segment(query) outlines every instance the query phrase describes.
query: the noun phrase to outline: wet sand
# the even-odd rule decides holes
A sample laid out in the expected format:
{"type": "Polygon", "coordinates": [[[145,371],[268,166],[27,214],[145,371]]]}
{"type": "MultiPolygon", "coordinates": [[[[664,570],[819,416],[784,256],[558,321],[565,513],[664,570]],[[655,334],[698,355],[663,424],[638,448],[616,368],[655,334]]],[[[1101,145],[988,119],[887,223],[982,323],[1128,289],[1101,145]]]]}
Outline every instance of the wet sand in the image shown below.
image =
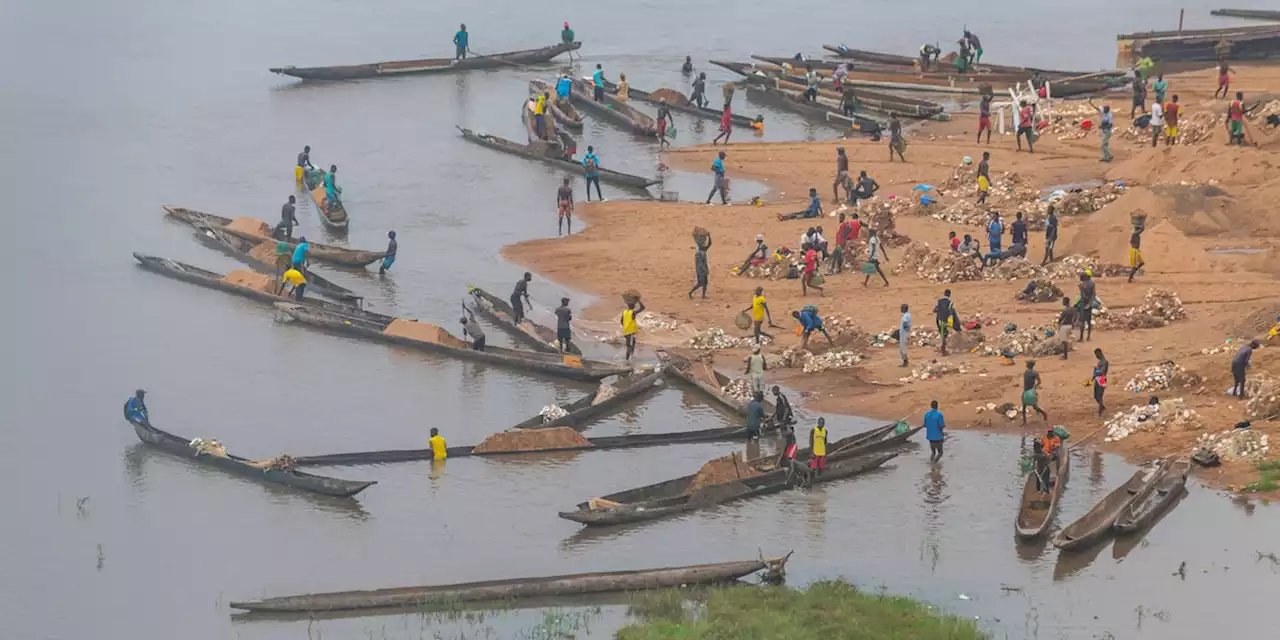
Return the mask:
{"type": "MultiPolygon", "coordinates": [[[[1012,136],[994,136],[991,144],[975,144],[976,116],[962,113],[948,123],[925,123],[909,137],[908,163],[888,162],[886,144],[859,139],[817,143],[734,143],[727,148],[727,175],[763,182],[772,188],[764,206],[626,202],[585,205],[580,214],[591,227],[573,238],[531,240],[506,247],[503,255],[552,279],[601,296],[588,313],[596,320],[617,318],[620,292],[636,287],[652,311],[692,325],[680,332],[646,331],[642,343],[678,347],[692,330],[718,326],[737,334],[731,319],[749,303],[753,287],[763,286],[783,338],[766,351],[797,344],[789,311],[813,303],[827,316],[848,315],[868,334],[896,328],[901,303],[910,304],[916,329],[931,327],[933,302],[949,287],[963,321],[980,311],[988,319],[988,336],[1010,321],[1020,326],[1055,322],[1061,302],[1027,303],[1013,299],[1027,280],[938,284],[891,271],[903,250],[889,249],[886,267],[892,286],[884,288],[877,277],[864,289],[861,273],[828,277],[824,296],[801,297],[799,281],[744,278],[730,273],[752,249],[757,232],[772,246],[796,247],[805,228],[819,224],[834,242],[836,219],[777,221],[774,214],[804,209],[808,187],[817,188],[829,213],[836,145],[847,149],[853,174],[864,169],[882,185],[881,195],[907,196],[915,184],[943,185],[963,158],[990,151],[993,178],[1011,170],[1034,188],[1123,180],[1128,191],[1096,213],[1062,217],[1056,256],[1083,254],[1126,265],[1131,213],[1141,210],[1149,214],[1141,248],[1147,265],[1131,285],[1122,277],[1097,278],[1098,294],[1112,312],[1140,304],[1151,287],[1172,290],[1179,295],[1190,317],[1162,328],[1131,331],[1096,329],[1090,342],[1076,343],[1070,360],[1040,356],[1037,367],[1044,381],[1039,400],[1054,424],[1066,424],[1079,437],[1102,426],[1088,386],[1095,347],[1103,349],[1112,365],[1105,417],[1145,402],[1150,394],[1124,391],[1124,383],[1148,366],[1171,360],[1203,378],[1203,384],[1153,393],[1165,398],[1182,397],[1213,429],[1139,434],[1102,447],[1138,460],[1187,450],[1201,433],[1225,429],[1245,418],[1242,403],[1221,393],[1232,383],[1228,364],[1239,345],[1215,356],[1200,353],[1229,339],[1263,335],[1280,309],[1274,282],[1280,267],[1275,251],[1280,225],[1264,215],[1280,189],[1271,167],[1280,161],[1280,134],[1250,126],[1257,147],[1229,148],[1221,127],[1205,142],[1155,150],[1120,135],[1129,125],[1127,92],[1094,102],[1111,104],[1118,113],[1111,165],[1098,162],[1097,133],[1084,139],[1059,141],[1051,132],[1040,137],[1034,154],[1016,151],[1012,136]],[[713,232],[710,297],[706,300],[685,297],[693,282],[691,230],[696,224],[713,232]],[[1257,249],[1252,253],[1214,251],[1225,247],[1257,249]]],[[[872,358],[852,370],[809,374],[786,368],[770,377],[799,391],[808,409],[889,419],[922,415],[931,400],[939,400],[951,426],[1038,434],[1046,423],[1033,418],[1028,426],[977,407],[1019,401],[1024,356],[1013,366],[1002,366],[997,358],[955,353],[946,359],[969,370],[936,380],[903,383],[895,342],[882,349],[864,349],[872,358]]],[[[1170,94],[1179,94],[1185,120],[1199,112],[1222,113],[1228,102],[1214,99],[1215,74],[1204,71],[1169,76],[1170,94]]],[[[945,246],[948,230],[985,239],[984,229],[948,223],[923,215],[898,215],[896,230],[933,247],[945,246]]],[[[1239,68],[1232,85],[1251,97],[1280,84],[1280,68],[1239,68]]],[[[666,164],[706,174],[718,149],[700,145],[663,154],[666,164]]],[[[1251,463],[1238,462],[1198,474],[1219,486],[1239,486],[1257,477],[1251,463]]],[[[1255,354],[1253,372],[1280,373],[1280,363],[1265,349],[1255,354]]],[[[736,371],[745,351],[731,350],[715,355],[721,369],[736,371]]],[[[1031,231],[1027,256],[1038,264],[1043,253],[1043,233],[1031,231]]],[[[942,207],[977,194],[967,186],[942,196],[942,207]]],[[[912,347],[913,364],[940,357],[934,348],[912,347]]],[[[1273,422],[1258,421],[1253,428],[1274,437],[1280,432],[1273,422]]],[[[1055,282],[1074,299],[1077,281],[1064,279],[1055,282]]],[[[1015,211],[1003,210],[1007,228],[1015,211]]]]}

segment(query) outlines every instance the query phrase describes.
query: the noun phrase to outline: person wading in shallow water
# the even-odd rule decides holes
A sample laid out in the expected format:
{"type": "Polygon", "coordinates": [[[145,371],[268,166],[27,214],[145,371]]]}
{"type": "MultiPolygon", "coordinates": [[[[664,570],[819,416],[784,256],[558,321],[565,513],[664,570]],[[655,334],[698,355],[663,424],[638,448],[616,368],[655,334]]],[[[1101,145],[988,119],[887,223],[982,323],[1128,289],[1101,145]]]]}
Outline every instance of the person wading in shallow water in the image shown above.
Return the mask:
{"type": "Polygon", "coordinates": [[[525,315],[523,302],[532,304],[528,291],[528,284],[532,279],[531,273],[525,272],[522,278],[517,281],[509,300],[514,313],[513,321],[518,325],[523,321],[525,315]]]}
{"type": "Polygon", "coordinates": [[[1026,365],[1026,370],[1023,375],[1023,385],[1021,413],[1023,426],[1027,424],[1026,414],[1029,406],[1047,422],[1047,414],[1038,405],[1038,389],[1041,385],[1041,379],[1039,373],[1034,370],[1035,360],[1027,360],[1026,365]]]}
{"type": "Polygon", "coordinates": [[[939,409],[938,400],[932,400],[930,404],[930,410],[924,414],[923,422],[926,432],[926,437],[930,447],[930,462],[939,461],[943,453],[945,421],[944,415],[939,409]]]}
{"type": "Polygon", "coordinates": [[[1101,417],[1106,408],[1103,402],[1103,398],[1107,384],[1107,378],[1109,371],[1109,363],[1103,355],[1103,351],[1099,348],[1095,348],[1094,353],[1097,359],[1095,366],[1092,373],[1093,396],[1098,408],[1097,415],[1101,417]]]}
{"type": "Polygon", "coordinates": [[[713,162],[711,167],[713,171],[714,175],[713,187],[705,203],[710,205],[713,197],[719,193],[722,204],[728,205],[726,187],[725,183],[726,179],[725,174],[724,160],[727,154],[722,150],[713,162]]]}
{"type": "Polygon", "coordinates": [[[396,232],[393,230],[388,232],[388,246],[379,269],[380,276],[390,270],[396,259],[398,251],[398,244],[396,238],[396,232]]]}
{"type": "Polygon", "coordinates": [[[643,303],[638,298],[627,302],[627,308],[622,313],[621,320],[622,332],[626,348],[625,360],[630,360],[635,353],[638,330],[637,318],[646,309],[643,303]]]}

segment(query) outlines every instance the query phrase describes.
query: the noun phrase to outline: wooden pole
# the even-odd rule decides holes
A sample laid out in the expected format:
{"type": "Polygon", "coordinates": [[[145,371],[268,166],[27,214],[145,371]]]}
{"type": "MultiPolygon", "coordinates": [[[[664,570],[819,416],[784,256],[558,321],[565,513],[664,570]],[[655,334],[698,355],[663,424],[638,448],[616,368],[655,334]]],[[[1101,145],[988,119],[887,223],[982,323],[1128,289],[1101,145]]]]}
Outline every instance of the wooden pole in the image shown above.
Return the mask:
{"type": "Polygon", "coordinates": [[[1178,27],[1178,31],[1180,34],[1183,30],[1183,26],[1185,14],[1185,8],[1181,9],[1180,10],[1178,27]]]}

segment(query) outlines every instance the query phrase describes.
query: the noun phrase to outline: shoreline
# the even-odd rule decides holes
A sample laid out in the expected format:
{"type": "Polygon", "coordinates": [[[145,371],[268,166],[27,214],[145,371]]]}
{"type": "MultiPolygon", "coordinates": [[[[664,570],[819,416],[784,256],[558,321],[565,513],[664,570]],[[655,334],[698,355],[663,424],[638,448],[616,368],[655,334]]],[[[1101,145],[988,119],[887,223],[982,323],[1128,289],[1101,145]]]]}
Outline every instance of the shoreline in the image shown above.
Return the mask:
{"type": "MultiPolygon", "coordinates": [[[[763,285],[780,330],[764,353],[779,355],[797,343],[789,311],[817,303],[829,325],[847,319],[857,330],[838,336],[839,348],[866,356],[854,367],[807,374],[799,368],[775,368],[768,377],[799,392],[795,401],[811,412],[853,415],[879,420],[919,417],[936,398],[953,428],[1039,435],[1046,425],[1065,424],[1078,439],[1102,427],[1088,386],[1094,347],[1103,348],[1112,367],[1104,419],[1158,396],[1166,407],[1178,399],[1199,416],[1191,428],[1179,422],[1110,442],[1095,436],[1091,444],[1135,461],[1188,451],[1202,435],[1222,432],[1248,416],[1241,402],[1220,393],[1232,383],[1228,364],[1239,345],[1224,340],[1263,336],[1280,310],[1274,283],[1279,273],[1280,224],[1257,215],[1280,191],[1280,180],[1269,176],[1269,167],[1280,162],[1280,136],[1251,126],[1255,147],[1227,147],[1223,130],[1207,126],[1206,139],[1166,149],[1121,134],[1129,128],[1126,92],[1103,99],[1117,110],[1113,163],[1098,163],[1097,133],[1076,140],[1070,121],[1083,117],[1079,100],[1054,103],[1064,121],[1043,132],[1034,155],[1014,150],[1012,135],[992,135],[991,145],[973,143],[976,116],[960,112],[949,122],[923,122],[908,135],[907,164],[887,162],[887,144],[859,138],[825,142],[736,142],[726,148],[704,145],[670,150],[661,157],[669,167],[706,174],[716,151],[727,150],[727,175],[761,182],[769,188],[762,205],[632,201],[580,204],[574,215],[588,226],[573,237],[526,240],[502,248],[503,257],[552,281],[594,295],[584,319],[617,321],[622,290],[638,289],[653,314],[682,326],[641,331],[640,342],[649,347],[680,348],[694,332],[717,326],[738,337],[732,318],[749,303],[752,288],[763,285]],[[1012,366],[978,352],[941,357],[933,346],[910,346],[911,368],[899,368],[896,343],[871,347],[866,338],[897,326],[900,304],[910,304],[916,337],[932,326],[932,303],[949,287],[963,323],[980,316],[987,345],[1009,342],[1002,329],[1011,323],[1022,330],[1055,325],[1061,302],[1021,302],[1013,296],[1025,286],[1033,268],[1011,269],[1008,279],[934,282],[951,268],[900,268],[903,258],[945,245],[948,231],[986,238],[972,219],[938,220],[937,213],[973,199],[974,189],[958,160],[990,150],[993,192],[988,205],[1011,221],[1015,211],[1025,209],[1033,222],[1027,256],[1038,266],[1044,244],[1031,203],[1043,189],[1063,185],[1124,184],[1123,190],[1094,211],[1062,215],[1056,258],[1077,254],[1101,263],[1126,263],[1131,214],[1148,215],[1142,250],[1148,264],[1131,285],[1124,276],[1097,277],[1098,294],[1112,314],[1143,305],[1152,288],[1176,293],[1187,316],[1156,328],[1098,328],[1091,342],[1074,343],[1071,357],[1032,356],[1043,381],[1039,396],[1050,420],[1030,419],[1026,428],[987,407],[1018,402],[1026,355],[1017,355],[1012,366]],[[807,226],[823,224],[827,239],[835,239],[836,218],[778,221],[775,214],[803,209],[809,187],[816,188],[829,215],[836,146],[846,147],[853,176],[864,169],[883,187],[874,204],[889,202],[895,231],[915,244],[888,244],[888,288],[848,272],[827,277],[825,296],[801,296],[797,281],[730,275],[762,232],[769,247],[795,246],[807,226]],[[1158,391],[1126,392],[1124,384],[1147,368],[1171,361],[1199,380],[1158,391]],[[709,299],[685,298],[693,282],[693,226],[711,230],[709,299]],[[916,184],[932,184],[940,203],[925,211],[907,200],[916,184]],[[916,368],[932,361],[955,370],[936,378],[916,368]]],[[[1194,118],[1219,114],[1226,102],[1213,101],[1213,72],[1200,71],[1168,76],[1172,93],[1181,93],[1185,135],[1192,135],[1194,118]]],[[[1212,486],[1236,490],[1258,476],[1251,461],[1225,461],[1222,467],[1196,470],[1196,476],[1212,486]]],[[[1280,69],[1243,66],[1233,81],[1245,89],[1280,83],[1280,69]]],[[[711,351],[720,370],[736,370],[748,350],[742,347],[711,351]]],[[[1252,375],[1280,375],[1280,366],[1265,348],[1255,354],[1252,375]]],[[[1069,297],[1077,294],[1073,275],[1068,268],[1048,277],[1069,297]]],[[[1252,430],[1272,438],[1280,434],[1275,423],[1258,420],[1252,430]]]]}

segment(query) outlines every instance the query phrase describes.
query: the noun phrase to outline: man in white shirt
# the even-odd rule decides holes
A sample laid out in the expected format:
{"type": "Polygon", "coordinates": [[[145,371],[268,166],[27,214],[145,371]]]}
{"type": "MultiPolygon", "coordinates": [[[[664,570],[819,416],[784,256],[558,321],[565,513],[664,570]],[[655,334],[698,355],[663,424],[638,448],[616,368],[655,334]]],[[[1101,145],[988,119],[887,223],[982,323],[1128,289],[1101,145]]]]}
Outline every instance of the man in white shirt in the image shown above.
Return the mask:
{"type": "Polygon", "coordinates": [[[1164,117],[1163,106],[1157,102],[1152,105],[1150,113],[1151,116],[1149,126],[1152,133],[1152,148],[1156,147],[1164,128],[1164,117]]]}
{"type": "Polygon", "coordinates": [[[898,341],[899,343],[899,351],[901,358],[901,367],[908,367],[908,347],[909,335],[912,328],[912,318],[907,304],[901,304],[902,317],[900,321],[898,341]]]}

